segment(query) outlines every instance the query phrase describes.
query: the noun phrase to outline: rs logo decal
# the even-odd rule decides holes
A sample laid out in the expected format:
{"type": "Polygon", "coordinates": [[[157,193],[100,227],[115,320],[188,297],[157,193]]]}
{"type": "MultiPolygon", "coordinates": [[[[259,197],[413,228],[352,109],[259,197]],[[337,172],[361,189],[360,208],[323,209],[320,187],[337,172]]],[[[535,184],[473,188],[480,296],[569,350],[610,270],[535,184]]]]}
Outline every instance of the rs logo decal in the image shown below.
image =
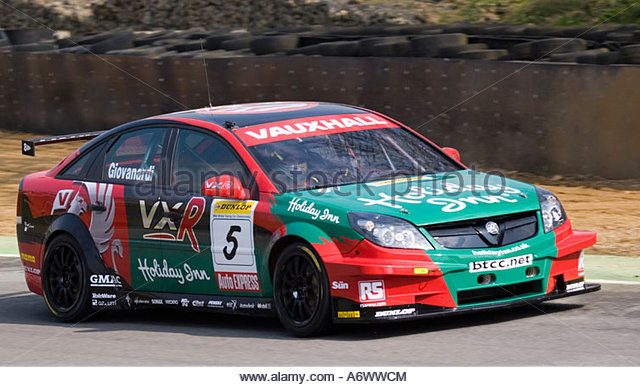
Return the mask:
{"type": "Polygon", "coordinates": [[[384,281],[381,280],[377,281],[359,281],[359,294],[361,302],[368,302],[381,301],[385,300],[386,296],[385,291],[384,281]]]}

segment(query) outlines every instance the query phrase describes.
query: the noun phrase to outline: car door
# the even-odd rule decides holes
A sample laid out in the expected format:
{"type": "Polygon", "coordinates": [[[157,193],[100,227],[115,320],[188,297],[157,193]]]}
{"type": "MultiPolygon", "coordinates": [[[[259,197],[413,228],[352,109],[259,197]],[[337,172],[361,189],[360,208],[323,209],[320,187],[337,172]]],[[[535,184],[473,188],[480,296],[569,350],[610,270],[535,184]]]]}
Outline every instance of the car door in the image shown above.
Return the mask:
{"type": "MultiPolygon", "coordinates": [[[[162,201],[169,208],[174,210],[179,221],[174,238],[164,242],[162,270],[166,265],[176,270],[167,272],[166,287],[170,292],[200,294],[257,294],[260,290],[254,242],[253,214],[257,204],[257,200],[240,200],[202,195],[202,186],[209,178],[223,175],[236,177],[244,187],[254,187],[250,173],[238,155],[227,142],[213,132],[191,128],[178,128],[176,134],[170,175],[170,187],[163,192],[162,201]]],[[[258,196],[256,191],[251,198],[258,196]]]]}
{"type": "Polygon", "coordinates": [[[112,221],[116,229],[126,230],[128,246],[127,262],[118,263],[119,258],[115,258],[118,267],[126,265],[130,280],[128,281],[132,288],[139,290],[161,290],[149,271],[140,270],[140,267],[162,260],[162,246],[153,236],[165,229],[161,219],[163,208],[153,204],[159,201],[161,187],[166,184],[167,164],[167,146],[171,132],[171,128],[159,127],[142,127],[125,131],[115,136],[107,146],[98,173],[105,191],[109,193],[109,187],[114,187],[113,192],[122,191],[125,211],[118,213],[112,221]]]}

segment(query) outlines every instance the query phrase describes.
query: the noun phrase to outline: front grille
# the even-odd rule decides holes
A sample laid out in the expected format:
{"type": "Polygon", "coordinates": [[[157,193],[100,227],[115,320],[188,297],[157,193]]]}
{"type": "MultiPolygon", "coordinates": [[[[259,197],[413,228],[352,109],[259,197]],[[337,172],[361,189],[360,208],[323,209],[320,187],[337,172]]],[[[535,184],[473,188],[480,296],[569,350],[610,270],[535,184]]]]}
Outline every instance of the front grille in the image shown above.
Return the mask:
{"type": "Polygon", "coordinates": [[[495,217],[483,218],[424,227],[426,231],[443,247],[454,249],[487,248],[504,246],[524,240],[535,236],[538,230],[538,221],[535,211],[495,217]],[[486,226],[488,222],[494,222],[498,225],[499,231],[495,236],[488,231],[486,226]]]}
{"type": "Polygon", "coordinates": [[[463,305],[493,301],[536,293],[540,293],[542,290],[542,280],[535,280],[515,284],[500,286],[495,286],[478,289],[459,291],[457,294],[458,305],[463,305]]]}

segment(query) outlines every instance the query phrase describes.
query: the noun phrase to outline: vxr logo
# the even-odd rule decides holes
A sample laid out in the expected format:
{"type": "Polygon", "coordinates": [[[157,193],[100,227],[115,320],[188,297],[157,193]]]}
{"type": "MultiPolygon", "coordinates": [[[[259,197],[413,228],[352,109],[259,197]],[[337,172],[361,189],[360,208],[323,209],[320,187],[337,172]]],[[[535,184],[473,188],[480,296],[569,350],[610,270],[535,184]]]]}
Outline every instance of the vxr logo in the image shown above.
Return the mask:
{"type": "Polygon", "coordinates": [[[206,201],[201,197],[193,197],[189,201],[183,211],[180,212],[183,202],[178,202],[170,208],[166,201],[156,201],[148,211],[144,200],[139,201],[143,226],[145,229],[162,230],[166,227],[172,232],[156,232],[148,233],[143,235],[143,239],[160,240],[183,241],[186,236],[189,240],[194,251],[200,252],[197,237],[193,228],[198,224],[204,212],[206,201]],[[154,222],[156,214],[160,215],[158,220],[154,222]],[[161,214],[157,209],[162,206],[161,214]],[[179,220],[179,227],[174,223],[179,220]]]}

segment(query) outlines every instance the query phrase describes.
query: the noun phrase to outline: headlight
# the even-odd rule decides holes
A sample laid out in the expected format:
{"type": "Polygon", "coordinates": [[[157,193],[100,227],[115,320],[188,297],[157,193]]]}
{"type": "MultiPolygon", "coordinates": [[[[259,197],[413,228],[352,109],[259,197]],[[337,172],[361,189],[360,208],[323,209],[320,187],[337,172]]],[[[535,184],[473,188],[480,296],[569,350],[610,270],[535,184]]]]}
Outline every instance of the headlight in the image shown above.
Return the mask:
{"type": "Polygon", "coordinates": [[[349,219],[351,226],[368,240],[380,246],[393,248],[420,249],[424,250],[433,249],[433,247],[420,231],[412,224],[399,218],[371,213],[349,213],[349,219]]]}
{"type": "Polygon", "coordinates": [[[537,194],[540,205],[544,228],[545,233],[553,230],[566,222],[566,214],[559,200],[550,192],[542,188],[536,187],[537,194]]]}

